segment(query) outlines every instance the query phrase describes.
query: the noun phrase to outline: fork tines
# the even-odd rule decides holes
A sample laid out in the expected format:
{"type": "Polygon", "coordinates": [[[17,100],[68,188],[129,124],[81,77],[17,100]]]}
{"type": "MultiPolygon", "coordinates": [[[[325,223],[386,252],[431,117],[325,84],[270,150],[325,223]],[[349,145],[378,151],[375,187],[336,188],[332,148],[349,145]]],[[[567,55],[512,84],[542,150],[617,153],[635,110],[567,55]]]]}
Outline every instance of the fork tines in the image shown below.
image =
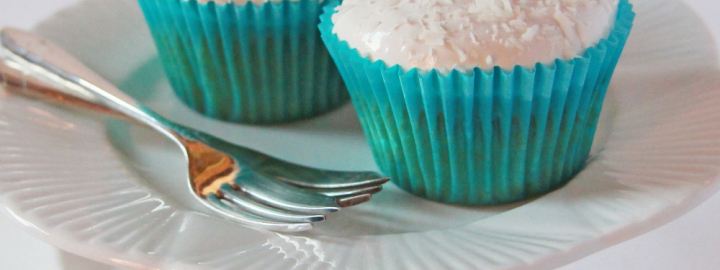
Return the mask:
{"type": "Polygon", "coordinates": [[[217,193],[207,196],[208,202],[221,209],[225,209],[224,214],[233,213],[229,216],[245,223],[256,223],[259,227],[282,231],[304,231],[312,228],[312,223],[324,221],[327,215],[345,208],[369,201],[372,195],[382,190],[382,185],[390,180],[373,173],[358,173],[354,175],[344,172],[340,175],[325,175],[316,181],[298,181],[276,175],[267,176],[262,174],[248,172],[238,176],[234,185],[224,184],[217,193]]]}

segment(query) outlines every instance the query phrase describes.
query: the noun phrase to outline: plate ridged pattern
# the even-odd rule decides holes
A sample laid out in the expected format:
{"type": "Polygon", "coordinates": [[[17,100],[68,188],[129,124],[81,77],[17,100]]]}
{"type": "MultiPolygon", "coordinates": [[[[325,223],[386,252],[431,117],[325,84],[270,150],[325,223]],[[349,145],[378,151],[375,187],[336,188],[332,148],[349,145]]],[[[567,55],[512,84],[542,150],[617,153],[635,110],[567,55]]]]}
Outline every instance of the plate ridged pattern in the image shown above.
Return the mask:
{"type": "MultiPolygon", "coordinates": [[[[716,49],[702,23],[685,5],[673,0],[637,1],[638,19],[611,88],[601,140],[590,164],[566,187],[534,201],[503,208],[460,208],[421,201],[391,187],[370,204],[343,213],[308,235],[284,235],[247,229],[197,211],[157,188],[114,148],[102,122],[37,103],[4,96],[0,98],[0,196],[7,211],[31,231],[59,247],[84,256],[134,269],[158,268],[169,269],[382,269],[550,269],[647,231],[682,214],[718,190],[720,170],[720,85],[716,49]]],[[[88,0],[41,25],[39,30],[79,54],[91,66],[119,83],[129,76],[138,76],[137,68],[153,54],[149,34],[143,31],[141,13],[129,0],[88,0]],[[81,33],[97,33],[97,39],[80,41],[81,33]],[[119,62],[107,60],[108,51],[124,57],[119,62]],[[107,33],[92,32],[99,25],[106,26],[107,33]]],[[[298,157],[298,152],[318,147],[287,147],[288,157],[298,157]]],[[[228,127],[221,123],[201,122],[204,127],[228,127]]],[[[280,127],[298,133],[311,124],[295,129],[280,127]]],[[[320,151],[311,151],[313,163],[320,151]]],[[[360,142],[347,147],[368,147],[360,142]]],[[[278,129],[269,128],[262,131],[273,133],[278,129]]],[[[322,151],[333,151],[324,145],[322,151]]],[[[185,185],[180,178],[176,185],[185,185]]]]}

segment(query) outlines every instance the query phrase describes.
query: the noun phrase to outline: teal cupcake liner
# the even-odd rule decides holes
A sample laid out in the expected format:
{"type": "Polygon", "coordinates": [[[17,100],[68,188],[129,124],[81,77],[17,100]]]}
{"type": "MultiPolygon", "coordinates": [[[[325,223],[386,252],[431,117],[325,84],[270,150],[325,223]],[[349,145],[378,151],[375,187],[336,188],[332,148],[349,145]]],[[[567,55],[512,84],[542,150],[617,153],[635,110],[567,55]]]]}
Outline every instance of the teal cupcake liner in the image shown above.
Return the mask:
{"type": "Polygon", "coordinates": [[[190,107],[208,116],[227,121],[262,124],[284,122],[311,117],[331,110],[344,104],[349,98],[339,74],[320,38],[317,26],[323,5],[317,0],[292,0],[274,1],[259,5],[249,2],[243,5],[235,4],[200,3],[196,0],[138,0],[144,13],[157,47],[167,75],[177,96],[190,107]]]}
{"type": "Polygon", "coordinates": [[[321,17],[320,29],[321,35],[346,84],[377,162],[383,172],[389,175],[398,186],[410,192],[432,200],[455,204],[486,205],[512,202],[544,194],[563,185],[582,169],[589,155],[606,92],[615,68],[631,29],[635,14],[627,0],[621,0],[616,23],[608,38],[586,51],[583,55],[571,60],[557,60],[550,64],[538,64],[532,68],[516,67],[511,70],[495,69],[487,71],[478,68],[467,72],[456,70],[444,73],[436,70],[424,71],[416,69],[405,70],[397,65],[389,67],[382,61],[371,61],[334,35],[331,17],[338,2],[329,3],[321,17]]]}

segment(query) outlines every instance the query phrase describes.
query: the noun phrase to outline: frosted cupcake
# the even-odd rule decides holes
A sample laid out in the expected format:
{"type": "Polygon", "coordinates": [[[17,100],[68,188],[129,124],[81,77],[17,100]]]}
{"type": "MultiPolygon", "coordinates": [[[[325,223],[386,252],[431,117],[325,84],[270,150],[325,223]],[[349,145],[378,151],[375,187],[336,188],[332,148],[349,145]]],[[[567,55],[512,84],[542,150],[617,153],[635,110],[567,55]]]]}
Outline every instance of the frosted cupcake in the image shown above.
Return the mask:
{"type": "Polygon", "coordinates": [[[343,83],[319,36],[317,26],[323,5],[322,0],[156,0],[138,0],[151,30],[168,77],[177,96],[190,107],[208,116],[228,121],[260,124],[284,122],[311,117],[331,110],[345,103],[348,99],[343,83]]]}
{"type": "Polygon", "coordinates": [[[515,0],[345,0],[342,4],[330,3],[321,19],[320,32],[346,83],[379,166],[402,188],[429,199],[450,203],[475,205],[508,203],[544,194],[564,184],[583,168],[589,154],[606,91],[632,25],[634,14],[627,0],[555,0],[537,1],[515,0]]]}

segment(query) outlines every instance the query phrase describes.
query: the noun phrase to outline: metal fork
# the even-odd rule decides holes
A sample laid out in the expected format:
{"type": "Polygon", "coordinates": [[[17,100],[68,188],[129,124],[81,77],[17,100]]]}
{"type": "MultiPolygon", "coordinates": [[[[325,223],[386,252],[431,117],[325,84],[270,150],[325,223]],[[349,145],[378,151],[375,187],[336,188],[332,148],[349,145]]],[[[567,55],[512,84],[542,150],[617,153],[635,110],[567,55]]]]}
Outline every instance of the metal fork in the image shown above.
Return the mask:
{"type": "Polygon", "coordinates": [[[247,148],[230,143],[202,132],[173,123],[144,106],[86,67],[63,49],[42,38],[31,33],[16,29],[3,29],[0,33],[0,83],[10,92],[17,93],[72,107],[83,107],[110,114],[148,126],[171,140],[183,149],[188,163],[189,187],[198,200],[218,214],[251,227],[277,231],[294,232],[312,229],[313,223],[325,220],[326,215],[344,208],[368,201],[374,193],[379,192],[388,179],[373,172],[346,172],[315,169],[283,161],[247,148]]]}

